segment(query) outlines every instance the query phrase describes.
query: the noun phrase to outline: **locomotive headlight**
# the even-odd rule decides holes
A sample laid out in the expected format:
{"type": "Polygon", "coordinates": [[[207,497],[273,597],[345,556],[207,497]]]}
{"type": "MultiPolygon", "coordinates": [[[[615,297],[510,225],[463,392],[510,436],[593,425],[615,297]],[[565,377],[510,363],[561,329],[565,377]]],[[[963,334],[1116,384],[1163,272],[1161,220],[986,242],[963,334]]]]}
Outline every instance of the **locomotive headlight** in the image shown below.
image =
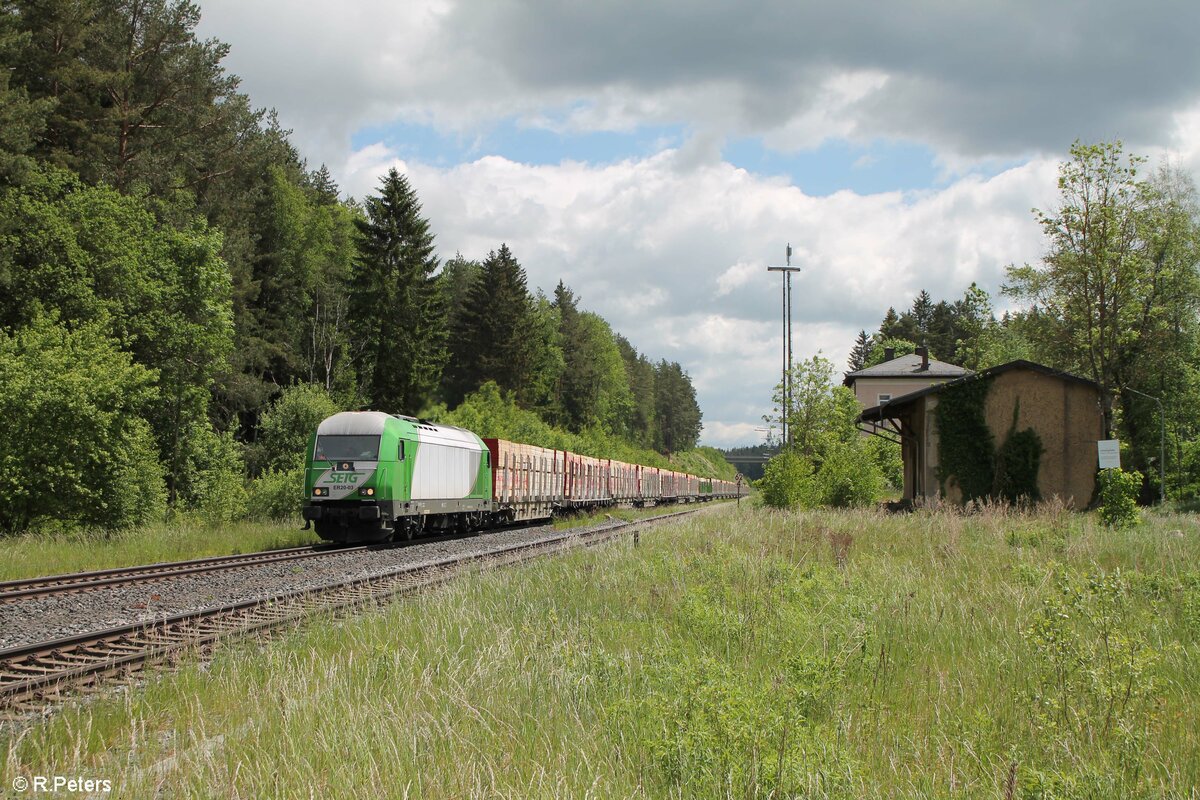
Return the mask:
{"type": "Polygon", "coordinates": [[[326,496],[328,491],[325,487],[315,487],[313,490],[313,497],[326,496]]]}
{"type": "Polygon", "coordinates": [[[367,496],[374,496],[375,492],[374,487],[366,487],[361,489],[360,490],[360,494],[367,496]]]}

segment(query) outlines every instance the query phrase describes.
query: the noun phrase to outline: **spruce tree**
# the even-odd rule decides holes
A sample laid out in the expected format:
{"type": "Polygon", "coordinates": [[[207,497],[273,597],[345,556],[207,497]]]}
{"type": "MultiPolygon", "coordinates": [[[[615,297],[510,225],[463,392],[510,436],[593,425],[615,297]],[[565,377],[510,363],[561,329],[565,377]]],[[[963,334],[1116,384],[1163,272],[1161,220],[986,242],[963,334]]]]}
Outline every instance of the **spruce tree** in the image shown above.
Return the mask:
{"type": "Polygon", "coordinates": [[[934,307],[931,297],[926,290],[921,290],[914,300],[911,312],[917,335],[920,339],[919,343],[926,344],[925,339],[929,333],[934,307]]]}
{"type": "Polygon", "coordinates": [[[863,369],[866,365],[870,357],[873,346],[873,342],[872,337],[868,336],[864,330],[861,330],[852,349],[849,360],[849,367],[851,372],[863,369]]]}
{"type": "Polygon", "coordinates": [[[559,422],[572,430],[580,430],[586,415],[585,389],[586,377],[580,373],[587,367],[582,356],[578,302],[572,291],[560,279],[554,291],[552,306],[558,313],[560,339],[563,353],[563,368],[557,390],[555,406],[560,414],[559,422]]]}
{"type": "Polygon", "coordinates": [[[376,410],[414,414],[429,400],[440,379],[446,357],[445,310],[434,273],[439,264],[434,254],[434,238],[416,195],[405,177],[393,167],[382,180],[378,196],[368,197],[365,203],[367,219],[355,221],[361,237],[350,283],[351,322],[354,333],[352,347],[358,351],[358,375],[364,399],[376,410]]]}
{"type": "Polygon", "coordinates": [[[448,400],[459,403],[463,396],[489,380],[496,382],[501,389],[525,395],[534,359],[532,331],[533,311],[524,270],[505,243],[496,251],[491,251],[475,276],[467,294],[465,308],[457,309],[450,350],[452,356],[448,386],[448,400]]]}
{"type": "Polygon", "coordinates": [[[894,307],[889,307],[880,325],[878,333],[879,338],[888,338],[895,335],[895,331],[900,321],[894,307]]]}

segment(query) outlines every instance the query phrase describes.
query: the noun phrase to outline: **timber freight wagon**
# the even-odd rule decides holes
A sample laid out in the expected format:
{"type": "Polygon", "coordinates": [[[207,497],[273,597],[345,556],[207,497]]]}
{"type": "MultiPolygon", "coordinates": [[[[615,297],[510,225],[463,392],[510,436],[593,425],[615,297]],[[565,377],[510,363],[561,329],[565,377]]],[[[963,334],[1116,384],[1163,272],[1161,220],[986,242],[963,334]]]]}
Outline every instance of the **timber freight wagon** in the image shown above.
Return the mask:
{"type": "Polygon", "coordinates": [[[513,522],[549,518],[564,502],[566,452],[493,438],[482,439],[489,452],[493,471],[493,513],[497,522],[513,522]]]}
{"type": "Polygon", "coordinates": [[[566,467],[564,501],[564,506],[576,509],[580,509],[611,504],[607,474],[607,460],[566,452],[566,467]]]}

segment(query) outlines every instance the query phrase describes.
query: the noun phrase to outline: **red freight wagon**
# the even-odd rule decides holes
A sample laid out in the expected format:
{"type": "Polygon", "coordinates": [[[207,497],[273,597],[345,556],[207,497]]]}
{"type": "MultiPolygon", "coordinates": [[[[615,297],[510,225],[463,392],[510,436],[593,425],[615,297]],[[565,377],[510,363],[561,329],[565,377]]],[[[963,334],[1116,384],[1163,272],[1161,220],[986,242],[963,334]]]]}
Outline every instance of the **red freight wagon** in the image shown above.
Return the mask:
{"type": "Polygon", "coordinates": [[[665,500],[672,500],[678,497],[679,488],[678,483],[679,474],[670,470],[661,470],[661,497],[665,500]]]}
{"type": "Polygon", "coordinates": [[[643,505],[655,505],[662,496],[661,487],[661,471],[656,467],[640,467],[640,497],[643,505]]]}
{"type": "Polygon", "coordinates": [[[493,499],[496,511],[505,515],[510,521],[549,518],[555,506],[562,502],[564,495],[564,465],[566,453],[562,451],[486,437],[484,443],[489,450],[493,473],[493,499]]]}
{"type": "Polygon", "coordinates": [[[609,464],[609,495],[616,503],[629,504],[638,499],[638,466],[613,460],[609,464]]]}
{"type": "Polygon", "coordinates": [[[600,459],[566,452],[565,501],[568,505],[583,506],[605,504],[609,501],[606,462],[600,459]]]}

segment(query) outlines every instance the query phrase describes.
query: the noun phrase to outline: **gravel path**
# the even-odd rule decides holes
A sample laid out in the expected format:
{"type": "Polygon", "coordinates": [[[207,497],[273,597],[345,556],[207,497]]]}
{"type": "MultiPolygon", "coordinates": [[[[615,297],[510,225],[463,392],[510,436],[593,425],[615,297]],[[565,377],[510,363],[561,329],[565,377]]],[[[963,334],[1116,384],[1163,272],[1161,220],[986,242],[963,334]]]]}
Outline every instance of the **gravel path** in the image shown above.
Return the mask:
{"type": "MultiPolygon", "coordinates": [[[[147,584],[102,588],[75,594],[37,598],[0,605],[0,650],[140,622],[150,621],[186,612],[320,586],[342,580],[379,576],[403,567],[418,566],[469,553],[483,554],[515,544],[539,541],[563,533],[545,526],[491,532],[480,536],[423,543],[419,540],[400,546],[350,553],[333,551],[324,556],[294,562],[242,567],[225,571],[162,579],[147,584]]],[[[572,529],[572,533],[600,530],[613,524],[608,522],[572,529]]]]}

